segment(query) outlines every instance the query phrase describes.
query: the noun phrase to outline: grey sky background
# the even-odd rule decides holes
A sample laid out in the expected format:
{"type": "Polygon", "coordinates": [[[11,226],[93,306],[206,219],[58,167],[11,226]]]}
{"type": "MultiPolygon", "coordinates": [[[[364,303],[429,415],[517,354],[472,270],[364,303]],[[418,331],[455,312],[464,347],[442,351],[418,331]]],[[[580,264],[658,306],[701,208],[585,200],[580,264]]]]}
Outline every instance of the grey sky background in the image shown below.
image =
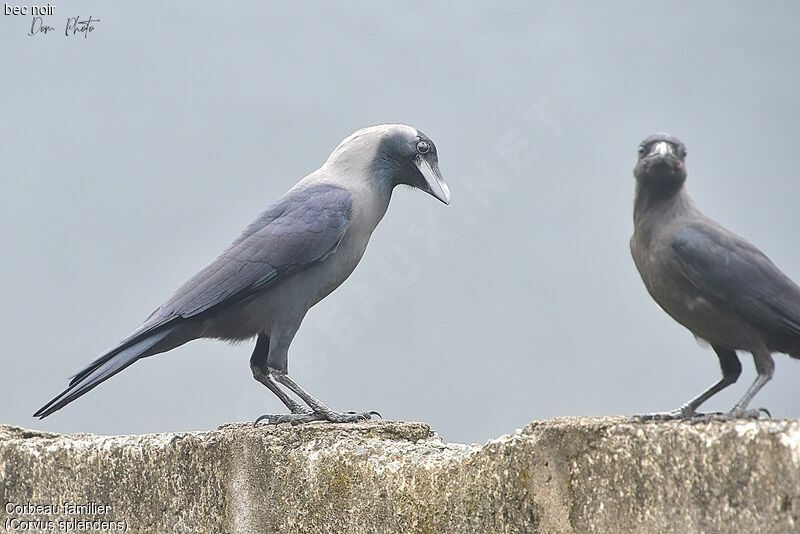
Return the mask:
{"type": "MultiPolygon", "coordinates": [[[[247,362],[253,345],[197,341],[133,366],[41,423],[30,415],[67,385],[67,377],[133,330],[162,300],[226,246],[259,211],[322,163],[341,139],[360,127],[389,121],[412,124],[435,140],[454,201],[448,207],[417,191],[399,188],[361,263],[348,281],[309,313],[290,351],[289,370],[298,382],[336,409],[379,409],[387,419],[426,420],[447,440],[484,441],[537,419],[566,415],[629,414],[674,408],[719,378],[717,358],[651,302],[630,258],[634,161],[638,142],[653,131],[669,131],[688,143],[689,188],[701,209],[761,247],[790,277],[800,280],[800,217],[796,135],[800,121],[800,6],[795,2],[549,3],[474,3],[272,2],[56,2],[52,34],[26,37],[31,17],[0,16],[0,341],[0,422],[59,432],[131,433],[205,429],[283,409],[275,397],[253,379],[247,362]],[[101,19],[87,39],[63,37],[65,19],[77,15],[101,19]]],[[[779,418],[800,416],[800,363],[778,355],[776,376],[754,402],[779,418]]],[[[744,355],[741,381],[709,402],[707,408],[728,410],[754,378],[752,357],[744,355]]]]}

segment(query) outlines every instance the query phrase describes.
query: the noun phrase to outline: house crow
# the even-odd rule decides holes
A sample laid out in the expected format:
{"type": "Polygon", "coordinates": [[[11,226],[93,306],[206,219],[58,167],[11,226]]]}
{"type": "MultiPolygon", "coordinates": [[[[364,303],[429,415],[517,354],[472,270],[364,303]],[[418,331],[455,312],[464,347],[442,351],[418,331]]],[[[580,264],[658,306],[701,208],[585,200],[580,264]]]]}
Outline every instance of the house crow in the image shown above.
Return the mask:
{"type": "Polygon", "coordinates": [[[126,338],[71,377],[68,387],[33,415],[42,419],[63,407],[142,358],[162,353],[198,338],[212,338],[236,342],[256,338],[255,348],[249,362],[254,377],[281,400],[291,413],[283,415],[264,415],[257,420],[299,423],[316,420],[344,423],[368,418],[377,412],[336,412],[312,396],[288,376],[288,349],[308,310],[345,281],[361,259],[371,235],[386,212],[394,187],[402,183],[425,191],[446,204],[450,202],[450,192],[440,173],[435,143],[413,127],[394,124],[364,128],[349,136],[336,147],[325,163],[264,210],[222,253],[181,287],[126,338]],[[283,388],[299,397],[305,406],[292,399],[283,388]]]}
{"type": "Polygon", "coordinates": [[[747,410],[751,400],[773,376],[774,364],[772,353],[784,353],[800,359],[800,288],[778,269],[758,248],[714,221],[698,210],[686,190],[686,147],[678,138],[665,134],[654,134],[641,143],[635,168],[634,233],[630,243],[633,258],[647,290],[658,305],[699,339],[710,344],[719,358],[723,378],[703,393],[671,412],[638,416],[643,419],[681,419],[758,417],[762,410],[747,410]],[[711,397],[737,380],[743,370],[736,351],[746,351],[753,355],[757,377],[744,395],[727,414],[697,414],[698,407],[711,397]]]}

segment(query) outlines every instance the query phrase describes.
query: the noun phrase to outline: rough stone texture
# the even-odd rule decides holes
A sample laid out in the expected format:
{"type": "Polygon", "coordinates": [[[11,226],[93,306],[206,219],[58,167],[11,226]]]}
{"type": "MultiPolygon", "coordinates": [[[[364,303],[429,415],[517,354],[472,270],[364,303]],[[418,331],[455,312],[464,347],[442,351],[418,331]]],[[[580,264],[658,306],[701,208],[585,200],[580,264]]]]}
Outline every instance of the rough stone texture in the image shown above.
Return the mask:
{"type": "Polygon", "coordinates": [[[133,436],[55,435],[0,425],[0,492],[4,506],[0,516],[7,529],[10,521],[59,520],[90,518],[125,521],[130,532],[555,532],[800,532],[800,421],[729,422],[704,424],[672,423],[631,424],[620,418],[573,418],[531,423],[526,428],[479,446],[444,443],[423,423],[380,422],[334,426],[317,424],[295,427],[228,425],[217,431],[133,436]],[[35,514],[6,509],[5,504],[52,504],[66,502],[107,504],[112,508],[103,515],[35,514]]]}

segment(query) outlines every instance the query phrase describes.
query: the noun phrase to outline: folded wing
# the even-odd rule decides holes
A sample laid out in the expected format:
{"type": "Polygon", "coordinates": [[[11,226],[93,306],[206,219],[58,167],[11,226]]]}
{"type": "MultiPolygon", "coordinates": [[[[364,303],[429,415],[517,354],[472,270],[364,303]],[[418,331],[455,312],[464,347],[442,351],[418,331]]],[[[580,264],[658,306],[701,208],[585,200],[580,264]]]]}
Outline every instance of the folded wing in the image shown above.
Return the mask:
{"type": "Polygon", "coordinates": [[[68,388],[33,415],[43,418],[76,399],[144,356],[160,342],[168,342],[169,336],[182,321],[189,321],[220,312],[228,307],[244,302],[299,270],[321,261],[334,252],[346,231],[351,217],[351,199],[346,190],[330,185],[316,185],[289,192],[259,215],[225,251],[188,281],[163,304],[132,334],[115,347],[106,351],[71,378],[68,388]]]}
{"type": "Polygon", "coordinates": [[[745,240],[718,226],[697,224],[689,226],[679,231],[671,245],[683,273],[694,286],[708,297],[735,310],[748,321],[769,331],[786,335],[800,336],[800,288],[785,275],[757,248],[745,240]]]}

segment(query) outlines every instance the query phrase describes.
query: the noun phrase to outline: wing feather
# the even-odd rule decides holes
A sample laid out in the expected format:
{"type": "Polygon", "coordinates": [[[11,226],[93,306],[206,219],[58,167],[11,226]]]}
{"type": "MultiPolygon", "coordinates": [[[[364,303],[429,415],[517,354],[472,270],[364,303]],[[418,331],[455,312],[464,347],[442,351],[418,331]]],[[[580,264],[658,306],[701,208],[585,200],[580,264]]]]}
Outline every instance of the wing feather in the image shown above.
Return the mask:
{"type": "Polygon", "coordinates": [[[748,320],[765,328],[800,336],[800,288],[793,282],[760,250],[742,238],[721,228],[699,224],[685,227],[676,234],[672,245],[678,264],[689,281],[702,292],[717,301],[732,307],[748,320]]]}
{"type": "Polygon", "coordinates": [[[347,229],[351,215],[351,201],[349,193],[343,189],[332,185],[318,185],[290,192],[259,215],[226,250],[185,284],[153,314],[146,324],[154,321],[159,324],[177,317],[188,318],[248,299],[295,272],[324,259],[335,250],[347,229]]]}

